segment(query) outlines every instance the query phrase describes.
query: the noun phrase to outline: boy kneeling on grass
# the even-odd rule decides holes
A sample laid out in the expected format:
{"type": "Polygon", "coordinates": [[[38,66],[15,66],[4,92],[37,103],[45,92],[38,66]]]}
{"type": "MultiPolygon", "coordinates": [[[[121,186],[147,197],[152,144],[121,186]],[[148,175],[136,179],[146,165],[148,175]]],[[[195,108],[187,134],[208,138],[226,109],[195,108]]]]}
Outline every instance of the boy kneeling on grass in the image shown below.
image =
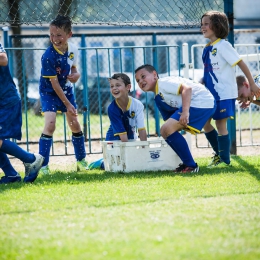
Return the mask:
{"type": "Polygon", "coordinates": [[[199,167],[193,158],[185,138],[178,132],[183,129],[193,134],[199,133],[209,118],[214,114],[216,108],[213,95],[203,85],[181,77],[170,76],[160,79],[157,72],[153,66],[148,64],[146,64],[139,67],[135,70],[135,78],[140,88],[145,92],[150,91],[154,92],[155,96],[155,102],[165,122],[160,129],[162,136],[183,162],[173,171],[178,173],[199,172],[199,167]]]}
{"type": "MultiPolygon", "coordinates": [[[[130,79],[126,74],[122,73],[117,73],[112,76],[109,80],[110,84],[110,91],[114,99],[108,108],[108,114],[110,121],[110,126],[107,132],[105,141],[121,140],[123,142],[127,142],[130,140],[134,140],[138,139],[137,130],[141,141],[147,141],[147,135],[144,120],[144,107],[142,103],[138,100],[128,95],[131,88],[131,83],[130,79]]],[[[89,169],[100,169],[104,170],[104,163],[103,158],[89,164],[89,169]]]]}

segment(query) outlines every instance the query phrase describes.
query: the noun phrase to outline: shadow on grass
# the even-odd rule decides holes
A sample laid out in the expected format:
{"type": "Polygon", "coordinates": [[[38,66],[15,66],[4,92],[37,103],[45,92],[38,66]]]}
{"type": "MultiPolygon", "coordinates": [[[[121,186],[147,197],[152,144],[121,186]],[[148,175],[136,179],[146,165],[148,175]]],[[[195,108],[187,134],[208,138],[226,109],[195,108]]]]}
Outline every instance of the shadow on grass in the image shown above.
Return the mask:
{"type": "Polygon", "coordinates": [[[172,171],[163,171],[133,172],[127,173],[113,172],[109,172],[98,170],[92,170],[85,173],[78,173],[74,171],[68,172],[56,171],[49,175],[42,175],[37,178],[33,184],[23,183],[24,182],[5,185],[0,185],[0,193],[6,190],[15,189],[19,189],[26,185],[40,185],[38,186],[48,185],[54,183],[69,183],[73,185],[81,183],[94,182],[99,182],[116,179],[127,179],[131,178],[140,179],[147,179],[156,178],[173,177],[180,176],[186,178],[193,178],[197,176],[209,175],[213,175],[226,173],[231,174],[229,173],[235,174],[239,171],[245,171],[252,175],[260,182],[259,166],[258,169],[256,166],[249,163],[243,158],[239,156],[232,156],[233,163],[233,167],[210,168],[210,169],[206,167],[206,163],[201,163],[200,172],[196,173],[189,173],[183,174],[175,173],[172,171]]]}

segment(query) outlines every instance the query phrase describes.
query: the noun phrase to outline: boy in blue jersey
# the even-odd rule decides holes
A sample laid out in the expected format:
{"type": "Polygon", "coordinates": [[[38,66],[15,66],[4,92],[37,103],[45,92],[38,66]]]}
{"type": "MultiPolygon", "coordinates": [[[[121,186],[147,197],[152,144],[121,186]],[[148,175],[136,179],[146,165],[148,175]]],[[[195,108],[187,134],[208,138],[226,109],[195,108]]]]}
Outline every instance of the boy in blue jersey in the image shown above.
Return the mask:
{"type": "Polygon", "coordinates": [[[204,37],[209,39],[210,41],[206,46],[203,51],[202,59],[204,64],[204,71],[203,82],[213,95],[216,101],[217,107],[215,114],[208,120],[204,127],[206,137],[214,150],[214,155],[208,167],[224,166],[230,166],[230,139],[227,127],[227,118],[233,118],[235,112],[235,101],[238,96],[238,92],[236,84],[235,72],[234,68],[237,64],[248,79],[250,84],[251,90],[254,94],[259,95],[260,90],[255,83],[251,74],[247,66],[240,57],[236,51],[229,42],[224,39],[228,36],[229,29],[228,18],[224,13],[216,11],[208,11],[201,18],[201,30],[204,37]],[[211,124],[211,118],[215,120],[217,131],[215,129],[211,124]]]}
{"type": "Polygon", "coordinates": [[[39,141],[39,153],[45,157],[41,171],[42,173],[47,174],[51,173],[48,166],[50,151],[52,143],[52,137],[55,130],[56,116],[57,111],[65,112],[68,125],[72,132],[72,141],[77,162],[77,171],[84,171],[89,168],[85,159],[86,155],[83,132],[82,131],[78,120],[77,107],[74,96],[73,85],[79,79],[80,75],[76,68],[78,51],[76,46],[67,41],[72,35],[70,17],[58,15],[50,24],[50,40],[52,44],[44,53],[41,60],[42,66],[39,90],[42,107],[45,119],[45,125],[39,141]]]}
{"type": "Polygon", "coordinates": [[[155,69],[152,65],[146,64],[139,67],[135,70],[135,78],[140,88],[145,92],[150,91],[154,92],[155,96],[155,102],[165,122],[162,126],[160,130],[162,136],[183,162],[175,170],[175,172],[184,173],[199,171],[199,167],[193,158],[185,138],[178,132],[184,129],[184,130],[192,133],[193,134],[199,133],[208,119],[212,116],[215,111],[215,103],[214,98],[212,95],[203,85],[184,78],[172,76],[159,79],[158,75],[155,69]]]}
{"type": "Polygon", "coordinates": [[[33,182],[37,177],[44,159],[40,154],[33,154],[26,151],[21,148],[15,143],[7,139],[12,138],[20,140],[22,136],[21,129],[22,125],[21,102],[20,96],[18,92],[10,72],[8,64],[8,58],[4,49],[0,42],[0,167],[5,175],[0,180],[0,184],[7,184],[21,181],[21,176],[12,166],[8,157],[7,154],[11,155],[19,159],[24,163],[25,169],[25,173],[24,182],[33,182]]]}
{"type": "MultiPolygon", "coordinates": [[[[120,140],[126,142],[130,140],[134,140],[138,139],[137,130],[141,141],[147,141],[147,135],[144,123],[144,107],[142,103],[138,100],[128,95],[131,88],[131,84],[130,79],[126,74],[122,73],[117,73],[112,76],[109,80],[110,84],[110,91],[114,99],[108,108],[108,114],[110,121],[110,126],[107,132],[105,141],[120,140]]],[[[89,169],[104,169],[103,159],[94,162],[89,165],[89,169]]]]}

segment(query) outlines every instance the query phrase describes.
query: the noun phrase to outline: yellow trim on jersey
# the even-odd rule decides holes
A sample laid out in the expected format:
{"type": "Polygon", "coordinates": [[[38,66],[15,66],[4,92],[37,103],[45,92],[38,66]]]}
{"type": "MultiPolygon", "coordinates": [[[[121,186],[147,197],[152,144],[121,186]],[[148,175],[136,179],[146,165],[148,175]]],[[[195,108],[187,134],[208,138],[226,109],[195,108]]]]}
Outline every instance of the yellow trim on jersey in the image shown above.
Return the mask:
{"type": "Polygon", "coordinates": [[[41,76],[44,78],[54,78],[58,76],[56,75],[54,76],[41,76]]]}
{"type": "Polygon", "coordinates": [[[181,82],[178,88],[177,94],[180,95],[180,89],[182,85],[182,84],[181,82]]]}
{"type": "Polygon", "coordinates": [[[114,136],[123,135],[123,134],[127,134],[127,132],[124,132],[120,133],[114,134],[114,136]]]}
{"type": "Polygon", "coordinates": [[[211,45],[214,45],[222,39],[220,38],[217,39],[217,40],[212,43],[211,42],[207,43],[205,47],[207,47],[211,45]]]}
{"type": "Polygon", "coordinates": [[[157,80],[155,88],[155,95],[159,94],[158,93],[158,80],[157,80]]]}
{"type": "Polygon", "coordinates": [[[230,67],[233,67],[237,65],[237,63],[239,63],[242,59],[242,58],[238,60],[238,61],[231,65],[233,66],[230,67]]]}
{"type": "MultiPolygon", "coordinates": [[[[126,111],[128,111],[132,102],[132,97],[130,96],[128,96],[128,103],[126,109],[126,111]]],[[[115,99],[115,101],[118,107],[122,110],[123,110],[117,101],[117,99],[115,99]]]]}
{"type": "Polygon", "coordinates": [[[142,130],[146,130],[146,128],[144,127],[142,128],[138,128],[138,131],[142,130]]]}
{"type": "Polygon", "coordinates": [[[196,134],[201,132],[201,131],[190,126],[187,126],[187,128],[182,129],[185,130],[185,131],[190,133],[194,135],[196,135],[196,134]]]}
{"type": "Polygon", "coordinates": [[[63,55],[65,54],[54,46],[56,45],[53,45],[54,49],[60,54],[63,55]]]}

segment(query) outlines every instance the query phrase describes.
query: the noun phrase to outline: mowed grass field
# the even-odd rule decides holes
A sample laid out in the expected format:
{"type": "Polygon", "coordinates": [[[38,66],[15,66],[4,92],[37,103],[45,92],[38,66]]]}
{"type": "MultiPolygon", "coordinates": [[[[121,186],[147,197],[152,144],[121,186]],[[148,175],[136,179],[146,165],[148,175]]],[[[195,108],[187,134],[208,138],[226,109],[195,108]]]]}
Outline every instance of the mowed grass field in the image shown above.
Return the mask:
{"type": "Polygon", "coordinates": [[[181,174],[176,174],[170,171],[160,172],[137,172],[124,174],[107,172],[95,170],[84,173],[57,171],[48,176],[39,176],[34,184],[13,184],[0,186],[0,259],[9,260],[24,259],[41,260],[45,259],[52,260],[60,259],[64,260],[99,259],[138,259],[171,260],[175,259],[196,260],[210,259],[223,260],[260,259],[260,158],[256,156],[246,157],[233,156],[231,168],[207,169],[208,159],[201,158],[197,160],[202,169],[199,173],[181,174]]]}

